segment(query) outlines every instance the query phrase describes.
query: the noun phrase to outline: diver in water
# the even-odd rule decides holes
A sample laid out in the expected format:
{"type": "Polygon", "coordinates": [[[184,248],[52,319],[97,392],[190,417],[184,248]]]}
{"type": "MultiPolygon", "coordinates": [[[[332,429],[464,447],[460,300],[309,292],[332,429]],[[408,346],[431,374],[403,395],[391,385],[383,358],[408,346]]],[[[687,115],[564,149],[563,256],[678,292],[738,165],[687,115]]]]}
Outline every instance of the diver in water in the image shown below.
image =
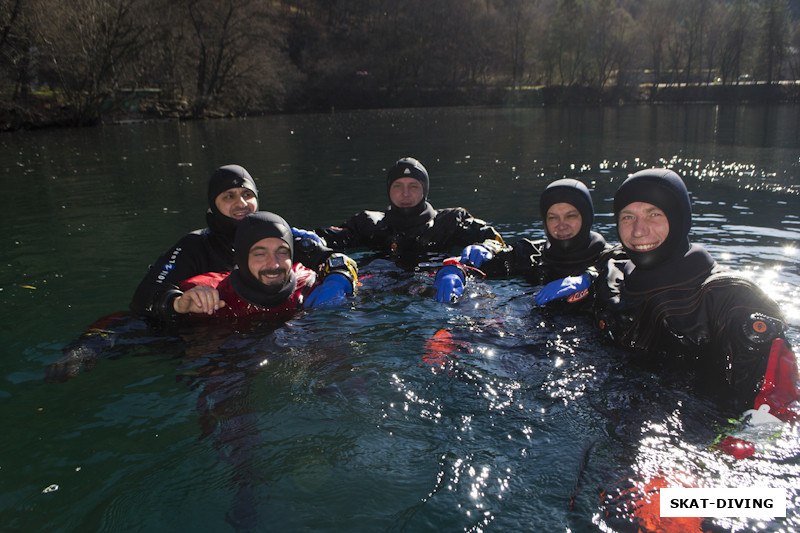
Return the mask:
{"type": "Polygon", "coordinates": [[[228,274],[211,272],[192,277],[180,283],[183,292],[173,300],[173,313],[183,315],[190,314],[212,316],[217,318],[255,316],[286,320],[300,310],[341,302],[346,296],[354,293],[357,280],[356,262],[342,254],[332,254],[325,263],[324,270],[318,273],[294,261],[294,239],[291,228],[281,216],[266,212],[257,212],[246,216],[238,223],[235,239],[236,261],[237,267],[228,274]]]}
{"type": "Polygon", "coordinates": [[[692,213],[689,194],[683,181],[675,172],[664,169],[650,169],[635,173],[623,182],[614,196],[614,210],[620,241],[627,258],[612,257],[601,267],[595,300],[597,324],[615,343],[647,353],[647,360],[692,367],[706,389],[738,412],[767,405],[771,415],[783,420],[796,419],[800,400],[796,359],[784,335],[786,322],[777,304],[753,283],[721,268],[703,247],[689,242],[692,213]]]}
{"type": "MultiPolygon", "coordinates": [[[[414,158],[407,157],[399,160],[389,169],[387,176],[387,188],[390,204],[385,212],[375,211],[361,211],[346,221],[342,227],[319,228],[314,231],[324,239],[326,245],[336,250],[343,250],[359,247],[366,247],[384,255],[404,270],[415,270],[423,262],[440,261],[454,249],[478,242],[496,241],[502,245],[503,241],[498,232],[484,221],[473,217],[466,209],[459,207],[436,210],[427,200],[429,189],[429,175],[424,166],[414,158]]],[[[433,286],[437,301],[448,301],[457,294],[456,287],[459,283],[462,291],[465,268],[450,260],[446,266],[438,271],[433,286]]]]}
{"type": "Polygon", "coordinates": [[[429,175],[424,166],[415,159],[408,157],[398,160],[389,170],[387,176],[387,188],[390,204],[385,212],[377,211],[361,211],[345,222],[342,227],[331,227],[315,229],[316,234],[323,238],[327,246],[338,251],[361,247],[365,247],[384,254],[404,269],[413,269],[423,260],[429,260],[432,253],[441,257],[454,248],[488,240],[502,241],[500,234],[483,220],[473,218],[467,210],[461,207],[436,210],[427,200],[429,189],[429,175]]]}
{"type": "MultiPolygon", "coordinates": [[[[209,209],[206,214],[207,228],[194,231],[184,236],[154,262],[135,291],[130,307],[135,312],[143,316],[160,320],[169,319],[174,313],[173,302],[181,293],[179,283],[187,278],[208,272],[228,272],[235,266],[234,238],[238,222],[258,209],[258,190],[254,180],[246,169],[238,165],[226,165],[217,169],[209,179],[207,192],[209,209]]],[[[332,250],[323,247],[318,237],[310,232],[293,229],[297,247],[305,253],[299,260],[311,268],[315,268],[329,256],[332,250]]]]}
{"type": "MultiPolygon", "coordinates": [[[[180,282],[176,295],[171,301],[171,313],[162,312],[162,318],[171,318],[157,323],[165,342],[173,342],[175,331],[170,327],[180,323],[175,319],[188,315],[211,317],[218,319],[256,318],[277,323],[291,318],[301,310],[339,304],[354,292],[357,281],[357,267],[353,260],[342,254],[332,254],[317,271],[312,271],[301,264],[293,262],[295,240],[290,226],[280,216],[267,212],[256,212],[246,216],[238,223],[235,238],[237,267],[229,273],[207,272],[180,282]]],[[[64,381],[77,375],[83,366],[91,371],[101,355],[117,345],[129,344],[144,335],[151,339],[153,328],[146,322],[129,313],[122,312],[108,315],[95,322],[76,340],[63,348],[61,358],[47,366],[44,380],[56,382],[64,381]]]]}
{"type": "Polygon", "coordinates": [[[563,310],[587,309],[592,291],[592,281],[597,277],[595,266],[603,255],[614,248],[598,233],[591,230],[594,217],[593,203],[589,189],[577,179],[559,179],[549,184],[540,195],[539,205],[546,238],[536,240],[522,239],[508,246],[493,240],[468,246],[462,252],[460,263],[480,269],[488,276],[523,275],[535,285],[545,285],[536,296],[536,302],[541,305],[549,302],[563,310]]]}

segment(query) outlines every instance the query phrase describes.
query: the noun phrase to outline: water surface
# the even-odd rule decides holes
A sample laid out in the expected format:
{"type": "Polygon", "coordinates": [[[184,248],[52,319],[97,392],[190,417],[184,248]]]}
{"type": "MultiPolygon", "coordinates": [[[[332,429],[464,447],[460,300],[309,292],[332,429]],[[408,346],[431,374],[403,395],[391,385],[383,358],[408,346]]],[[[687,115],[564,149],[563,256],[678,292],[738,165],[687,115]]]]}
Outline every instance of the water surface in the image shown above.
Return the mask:
{"type": "MultiPolygon", "coordinates": [[[[798,429],[788,427],[763,443],[756,457],[737,462],[709,447],[728,419],[682,376],[655,376],[632,363],[628,354],[605,345],[584,319],[544,315],[530,301],[535,288],[516,278],[473,284],[468,297],[450,307],[425,299],[373,263],[362,291],[346,309],[317,310],[278,328],[190,328],[165,336],[130,323],[96,367],[63,384],[44,383],[43,370],[96,319],[124,308],[148,264],[185,232],[204,225],[205,181],[216,166],[236,162],[247,167],[259,183],[261,205],[303,228],[340,223],[356,211],[386,205],[385,171],[399,156],[417,156],[431,172],[431,202],[439,208],[460,205],[495,225],[509,241],[542,234],[537,195],[553,179],[578,176],[594,189],[597,230],[616,240],[611,213],[614,190],[629,173],[652,166],[670,166],[685,176],[695,211],[692,239],[707,246],[717,260],[758,281],[782,307],[789,321],[788,340],[800,346],[800,196],[800,106],[662,106],[597,109],[436,109],[283,116],[231,121],[138,124],[0,135],[2,281],[0,285],[4,378],[0,384],[0,406],[7,431],[0,447],[0,521],[8,531],[297,530],[322,531],[587,531],[619,529],[620,524],[604,516],[603,497],[625,486],[624,480],[667,477],[678,471],[707,486],[786,486],[790,499],[786,520],[715,522],[722,527],[791,531],[800,529],[798,429]],[[442,328],[451,331],[457,343],[445,355],[427,341],[442,328]]],[[[424,273],[413,280],[412,289],[431,283],[424,273]]]]}

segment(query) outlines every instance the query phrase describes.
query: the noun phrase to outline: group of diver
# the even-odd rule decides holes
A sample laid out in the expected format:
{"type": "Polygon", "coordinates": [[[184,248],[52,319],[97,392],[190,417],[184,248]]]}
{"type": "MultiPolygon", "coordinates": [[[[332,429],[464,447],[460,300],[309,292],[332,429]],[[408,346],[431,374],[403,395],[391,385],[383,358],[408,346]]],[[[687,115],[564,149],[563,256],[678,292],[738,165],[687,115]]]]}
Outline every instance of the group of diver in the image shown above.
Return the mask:
{"type": "Polygon", "coordinates": [[[540,288],[534,302],[556,313],[578,313],[590,316],[603,335],[617,345],[641,353],[642,358],[690,369],[724,406],[738,412],[759,408],[782,421],[796,421],[800,412],[800,384],[795,356],[785,336],[787,324],[777,304],[752,282],[719,266],[703,246],[689,242],[693,214],[689,193],[681,177],[672,170],[655,168],[632,173],[616,190],[613,206],[619,244],[612,244],[593,229],[594,209],[590,190],[578,179],[559,179],[546,186],[539,199],[545,237],[507,244],[497,230],[462,207],[435,209],[428,201],[430,181],[426,168],[414,158],[401,158],[388,171],[386,182],[389,204],[385,211],[362,210],[340,225],[306,230],[290,226],[280,215],[259,210],[259,192],[253,177],[240,165],[218,167],[208,182],[207,227],[185,235],[154,262],[136,290],[130,308],[137,315],[156,322],[176,321],[187,315],[217,319],[251,317],[286,320],[301,310],[344,303],[359,287],[359,264],[344,253],[362,248],[376,252],[405,270],[416,271],[423,262],[438,261],[432,289],[436,301],[451,304],[463,296],[465,285],[486,278],[522,274],[540,288]]]}

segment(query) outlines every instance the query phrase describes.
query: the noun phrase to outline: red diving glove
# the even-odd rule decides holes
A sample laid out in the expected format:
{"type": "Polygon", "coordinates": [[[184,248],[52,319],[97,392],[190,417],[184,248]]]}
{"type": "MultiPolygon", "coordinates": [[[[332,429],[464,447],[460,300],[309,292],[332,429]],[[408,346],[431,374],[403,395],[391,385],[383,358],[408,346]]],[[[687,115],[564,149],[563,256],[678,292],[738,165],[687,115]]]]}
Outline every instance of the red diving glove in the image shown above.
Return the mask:
{"type": "Polygon", "coordinates": [[[784,339],[778,338],[773,341],[762,388],[755,401],[754,405],[756,409],[765,404],[769,406],[770,413],[784,422],[800,420],[800,384],[798,378],[798,373],[796,357],[784,339]]]}
{"type": "Polygon", "coordinates": [[[469,344],[465,342],[455,340],[450,332],[445,329],[440,329],[432,336],[427,339],[424,345],[424,352],[422,356],[422,363],[431,366],[433,373],[445,367],[449,359],[455,357],[455,352],[462,351],[469,351],[469,344]]]}

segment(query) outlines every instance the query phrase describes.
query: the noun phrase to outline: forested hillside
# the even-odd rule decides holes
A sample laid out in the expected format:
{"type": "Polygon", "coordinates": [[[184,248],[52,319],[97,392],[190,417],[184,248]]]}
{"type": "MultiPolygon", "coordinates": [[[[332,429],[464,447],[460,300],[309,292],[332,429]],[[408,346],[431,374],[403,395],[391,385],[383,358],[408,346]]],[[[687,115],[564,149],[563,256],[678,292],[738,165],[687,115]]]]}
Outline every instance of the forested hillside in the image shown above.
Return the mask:
{"type": "Polygon", "coordinates": [[[800,0],[307,0],[285,1],[241,0],[0,0],[0,101],[7,130],[41,120],[43,113],[69,124],[95,123],[105,115],[129,112],[186,117],[405,105],[600,103],[667,98],[677,88],[694,88],[698,98],[784,98],[787,85],[778,82],[800,78],[800,0]],[[768,86],[755,91],[750,85],[768,86]]]}

